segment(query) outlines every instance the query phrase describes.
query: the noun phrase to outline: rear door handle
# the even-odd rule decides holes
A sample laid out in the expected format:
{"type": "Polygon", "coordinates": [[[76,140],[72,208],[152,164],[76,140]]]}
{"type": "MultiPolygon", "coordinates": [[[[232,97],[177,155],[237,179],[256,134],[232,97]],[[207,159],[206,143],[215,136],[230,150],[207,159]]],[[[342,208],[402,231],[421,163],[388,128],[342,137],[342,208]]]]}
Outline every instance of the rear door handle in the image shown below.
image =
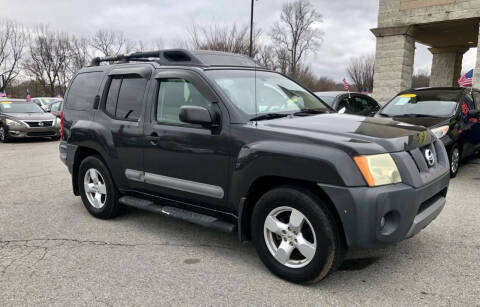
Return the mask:
{"type": "Polygon", "coordinates": [[[157,146],[159,141],[160,137],[156,132],[152,132],[149,137],[148,139],[149,139],[151,145],[156,146],[157,146]]]}

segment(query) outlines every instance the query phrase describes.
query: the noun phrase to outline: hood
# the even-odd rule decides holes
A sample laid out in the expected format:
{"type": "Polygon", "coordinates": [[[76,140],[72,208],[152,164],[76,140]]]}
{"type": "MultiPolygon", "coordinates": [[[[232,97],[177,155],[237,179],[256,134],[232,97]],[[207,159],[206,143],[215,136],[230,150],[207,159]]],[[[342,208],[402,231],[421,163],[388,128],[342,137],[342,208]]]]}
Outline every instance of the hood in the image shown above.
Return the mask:
{"type": "Polygon", "coordinates": [[[394,116],[392,119],[396,121],[407,123],[409,124],[423,126],[429,128],[437,126],[443,123],[448,123],[449,119],[450,118],[438,117],[410,117],[394,116]]]}
{"type": "Polygon", "coordinates": [[[20,120],[54,120],[55,116],[49,113],[5,113],[6,117],[9,118],[20,120]]]}
{"type": "Polygon", "coordinates": [[[349,147],[357,153],[364,154],[369,154],[387,152],[393,152],[407,150],[427,145],[433,141],[435,137],[426,128],[396,121],[390,119],[386,119],[367,117],[334,113],[335,114],[323,114],[314,116],[302,117],[292,117],[258,122],[265,129],[274,130],[282,133],[295,134],[301,137],[306,137],[321,140],[325,140],[336,145],[349,147]]]}

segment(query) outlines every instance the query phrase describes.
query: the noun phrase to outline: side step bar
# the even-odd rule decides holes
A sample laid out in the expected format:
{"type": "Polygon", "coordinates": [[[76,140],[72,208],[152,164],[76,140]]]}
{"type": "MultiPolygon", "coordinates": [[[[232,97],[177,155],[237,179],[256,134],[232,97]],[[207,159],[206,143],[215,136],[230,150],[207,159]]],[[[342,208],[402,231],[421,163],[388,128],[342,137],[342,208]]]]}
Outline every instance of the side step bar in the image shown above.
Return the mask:
{"type": "Polygon", "coordinates": [[[237,225],[220,220],[218,218],[174,207],[157,205],[152,201],[145,199],[129,196],[123,196],[118,200],[121,204],[143,210],[149,211],[158,214],[162,214],[185,221],[196,224],[215,229],[229,233],[237,232],[237,225]]]}

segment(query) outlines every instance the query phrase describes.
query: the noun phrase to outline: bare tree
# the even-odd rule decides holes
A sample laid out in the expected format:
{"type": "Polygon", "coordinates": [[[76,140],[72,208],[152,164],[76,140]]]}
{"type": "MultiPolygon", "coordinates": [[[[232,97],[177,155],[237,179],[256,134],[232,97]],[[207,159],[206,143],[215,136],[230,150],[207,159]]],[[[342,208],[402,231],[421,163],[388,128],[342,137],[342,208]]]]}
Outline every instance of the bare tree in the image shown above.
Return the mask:
{"type": "Polygon", "coordinates": [[[20,63],[24,54],[24,51],[26,43],[26,33],[23,26],[12,21],[7,20],[7,21],[0,22],[0,85],[0,91],[3,90],[17,77],[20,72],[20,63]]]}
{"type": "Polygon", "coordinates": [[[90,46],[94,49],[99,52],[104,56],[114,56],[123,53],[128,53],[134,50],[134,46],[133,42],[127,39],[122,32],[115,32],[110,30],[100,29],[94,35],[90,40],[90,46]]]}
{"type": "Polygon", "coordinates": [[[261,65],[267,68],[272,70],[276,70],[277,68],[277,61],[275,55],[275,51],[272,45],[264,45],[260,47],[256,57],[256,61],[261,65]]]}
{"type": "MultiPolygon", "coordinates": [[[[211,50],[229,52],[247,55],[249,54],[249,26],[239,26],[235,24],[231,26],[221,26],[217,25],[203,26],[199,26],[193,23],[189,31],[190,39],[186,44],[190,49],[211,50]]],[[[253,38],[253,53],[254,58],[258,52],[256,42],[261,34],[261,30],[255,30],[253,38]]]]}
{"type": "MultiPolygon", "coordinates": [[[[294,2],[285,4],[282,8],[280,18],[280,22],[275,23],[271,31],[271,37],[278,49],[288,51],[288,72],[293,78],[297,74],[300,68],[300,64],[306,54],[319,46],[322,38],[322,32],[316,28],[316,23],[321,22],[322,18],[321,14],[317,12],[308,0],[298,0],[294,2]]],[[[279,51],[283,56],[285,52],[279,51]]]]}
{"type": "Polygon", "coordinates": [[[374,65],[375,57],[372,53],[368,55],[366,55],[351,59],[347,68],[347,72],[350,78],[352,79],[357,91],[362,91],[364,88],[370,91],[373,89],[373,85],[374,65]]]}
{"type": "Polygon", "coordinates": [[[61,77],[67,75],[68,59],[71,49],[69,37],[67,34],[50,30],[47,26],[43,25],[34,29],[33,36],[30,40],[29,49],[30,54],[24,65],[26,71],[38,81],[49,95],[54,96],[57,90],[64,87],[65,78],[61,77]]]}
{"type": "Polygon", "coordinates": [[[92,57],[89,47],[88,40],[85,38],[80,38],[72,36],[70,38],[70,48],[68,64],[68,71],[70,75],[74,74],[78,70],[88,65],[92,57]]]}
{"type": "Polygon", "coordinates": [[[412,87],[415,88],[428,87],[430,82],[430,74],[429,70],[425,69],[426,70],[421,70],[415,73],[412,78],[412,87]]]}

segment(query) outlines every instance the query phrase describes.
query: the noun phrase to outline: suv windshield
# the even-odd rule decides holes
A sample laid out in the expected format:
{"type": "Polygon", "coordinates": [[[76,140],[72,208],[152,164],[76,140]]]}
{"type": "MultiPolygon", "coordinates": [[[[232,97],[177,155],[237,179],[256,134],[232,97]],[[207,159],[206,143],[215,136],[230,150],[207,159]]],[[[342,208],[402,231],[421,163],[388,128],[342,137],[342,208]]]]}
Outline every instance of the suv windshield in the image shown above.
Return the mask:
{"type": "Polygon", "coordinates": [[[249,70],[211,70],[206,72],[226,94],[233,104],[249,116],[257,116],[269,113],[274,113],[289,114],[308,110],[320,113],[329,111],[328,107],[319,99],[297,84],[280,74],[271,72],[261,71],[256,72],[249,70]]]}
{"type": "Polygon", "coordinates": [[[37,105],[33,103],[28,102],[22,103],[18,103],[5,101],[1,101],[3,102],[0,102],[0,111],[4,113],[44,113],[43,109],[42,109],[37,105]]]}
{"type": "Polygon", "coordinates": [[[424,91],[413,93],[399,95],[392,99],[383,109],[380,114],[388,116],[413,116],[417,115],[421,116],[446,117],[451,116],[455,110],[462,91],[446,90],[438,91],[433,90],[431,91],[424,91]]]}

